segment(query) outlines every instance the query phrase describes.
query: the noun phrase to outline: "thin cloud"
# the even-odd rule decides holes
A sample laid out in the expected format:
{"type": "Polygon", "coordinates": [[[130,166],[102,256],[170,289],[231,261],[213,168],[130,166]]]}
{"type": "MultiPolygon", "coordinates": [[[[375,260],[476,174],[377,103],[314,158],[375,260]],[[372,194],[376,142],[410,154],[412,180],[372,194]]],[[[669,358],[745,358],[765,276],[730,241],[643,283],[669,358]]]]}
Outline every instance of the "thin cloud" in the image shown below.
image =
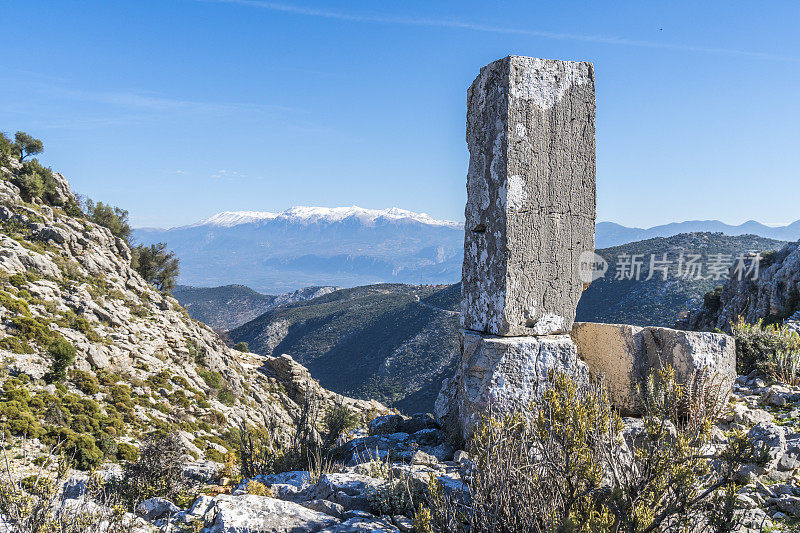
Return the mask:
{"type": "Polygon", "coordinates": [[[315,17],[363,23],[377,23],[429,27],[449,28],[488,33],[524,35],[556,40],[567,40],[626,46],[727,55],[734,55],[773,60],[799,62],[800,58],[746,50],[712,47],[707,47],[638,40],[609,36],[566,33],[486,25],[456,20],[401,17],[354,14],[320,9],[316,9],[258,0],[196,0],[201,2],[214,3],[233,4],[254,7],[279,12],[315,17]]]}
{"type": "Polygon", "coordinates": [[[87,101],[121,107],[161,113],[166,112],[172,112],[196,114],[225,114],[233,112],[274,111],[297,111],[296,109],[279,105],[196,101],[170,98],[148,93],[130,92],[100,92],[49,86],[45,89],[54,95],[71,99],[87,101]]]}

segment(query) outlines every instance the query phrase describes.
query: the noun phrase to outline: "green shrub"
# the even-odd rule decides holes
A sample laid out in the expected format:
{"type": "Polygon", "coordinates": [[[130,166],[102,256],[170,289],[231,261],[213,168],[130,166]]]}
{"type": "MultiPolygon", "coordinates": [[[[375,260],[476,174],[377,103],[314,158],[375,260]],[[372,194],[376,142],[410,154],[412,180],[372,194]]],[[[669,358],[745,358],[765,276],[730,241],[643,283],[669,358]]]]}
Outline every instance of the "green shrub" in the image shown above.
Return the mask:
{"type": "Polygon", "coordinates": [[[160,372],[150,375],[145,381],[151,388],[155,389],[162,388],[166,388],[167,390],[171,390],[172,386],[169,382],[171,377],[169,372],[165,370],[160,371],[160,372]]]}
{"type": "Polygon", "coordinates": [[[17,336],[24,340],[29,340],[37,342],[40,346],[47,346],[52,343],[55,337],[54,333],[47,324],[42,322],[36,318],[28,316],[16,317],[11,319],[11,323],[16,332],[17,336]]]}
{"type": "Polygon", "coordinates": [[[120,461],[127,461],[132,462],[137,460],[139,455],[139,451],[137,447],[127,443],[117,443],[117,459],[120,461]]]}
{"type": "Polygon", "coordinates": [[[230,391],[226,389],[222,389],[217,394],[217,399],[225,405],[230,406],[234,405],[236,402],[236,398],[234,394],[230,391]]]}
{"type": "MultiPolygon", "coordinates": [[[[632,532],[659,531],[736,531],[741,520],[737,500],[737,475],[742,465],[764,461],[745,435],[734,436],[722,450],[710,446],[713,411],[698,412],[698,422],[673,424],[659,412],[645,412],[642,431],[622,438],[622,421],[613,409],[602,385],[584,385],[563,374],[553,374],[530,408],[514,414],[488,415],[477,427],[468,449],[475,464],[467,480],[469,501],[445,493],[441,484],[432,476],[425,504],[416,506],[417,530],[457,532],[476,531],[621,531],[632,532]]],[[[663,392],[669,396],[661,405],[681,405],[690,385],[673,383],[671,368],[659,383],[671,383],[663,392]]]]}
{"type": "Polygon", "coordinates": [[[173,405],[176,405],[183,408],[187,408],[191,406],[191,401],[186,395],[183,390],[177,390],[169,396],[169,398],[173,405]]]}
{"type": "Polygon", "coordinates": [[[243,341],[237,343],[233,346],[233,350],[234,349],[241,352],[249,352],[249,346],[247,342],[243,341]]]}
{"type": "Polygon", "coordinates": [[[69,380],[80,390],[84,393],[90,395],[97,394],[100,390],[99,383],[95,376],[88,372],[77,369],[72,369],[69,373],[69,380]]]}
{"type": "Polygon", "coordinates": [[[104,386],[111,386],[123,379],[121,376],[115,373],[102,369],[96,372],[96,376],[99,382],[104,386]]]}
{"type": "Polygon", "coordinates": [[[175,375],[170,377],[170,380],[182,388],[186,390],[192,390],[190,383],[183,376],[175,375]]]}
{"type": "Polygon", "coordinates": [[[767,373],[774,379],[790,384],[797,384],[800,380],[800,335],[785,326],[777,324],[766,325],[760,320],[755,324],[749,324],[740,316],[737,322],[731,324],[731,330],[735,339],[737,355],[737,365],[739,373],[745,374],[755,369],[759,369],[767,373]]]}
{"type": "Polygon", "coordinates": [[[338,404],[327,410],[323,418],[323,426],[325,429],[325,441],[322,446],[326,448],[332,447],[341,435],[346,431],[357,427],[360,421],[357,414],[342,404],[338,404]]]}
{"type": "Polygon", "coordinates": [[[14,336],[8,336],[0,340],[0,347],[17,354],[31,354],[36,351],[27,343],[14,336]]]}
{"type": "Polygon", "coordinates": [[[129,386],[124,384],[115,384],[110,387],[108,393],[110,398],[110,402],[120,413],[129,413],[133,411],[135,405],[131,396],[131,390],[129,386]]]}
{"type": "Polygon", "coordinates": [[[82,434],[77,433],[71,429],[63,427],[50,427],[42,439],[44,444],[54,446],[59,445],[67,457],[71,457],[74,462],[75,468],[82,470],[89,470],[99,465],[103,458],[103,453],[97,445],[94,438],[90,435],[82,434]]]}
{"type": "Polygon", "coordinates": [[[203,379],[207,386],[211,388],[216,389],[220,388],[222,381],[222,376],[219,372],[207,370],[201,370],[199,373],[200,377],[203,379]]]}
{"type": "Polygon", "coordinates": [[[74,329],[84,334],[90,341],[95,342],[100,342],[102,339],[96,332],[91,325],[87,319],[83,317],[76,317],[75,322],[70,326],[74,329]]]}
{"type": "Polygon", "coordinates": [[[63,381],[66,375],[66,371],[74,362],[76,354],[76,350],[74,346],[64,338],[57,338],[48,346],[48,352],[51,359],[51,366],[49,372],[45,377],[48,382],[63,381]]]}
{"type": "Polygon", "coordinates": [[[225,461],[225,455],[217,450],[212,448],[204,450],[204,454],[207,459],[216,462],[221,463],[225,461]]]}
{"type": "Polygon", "coordinates": [[[30,403],[32,399],[26,386],[18,379],[11,378],[4,383],[0,395],[0,419],[10,433],[26,435],[31,438],[37,438],[41,432],[41,427],[30,403]]]}
{"type": "Polygon", "coordinates": [[[30,315],[30,311],[26,301],[14,298],[13,296],[6,292],[0,292],[0,305],[1,305],[13,313],[24,315],[30,315]]]}

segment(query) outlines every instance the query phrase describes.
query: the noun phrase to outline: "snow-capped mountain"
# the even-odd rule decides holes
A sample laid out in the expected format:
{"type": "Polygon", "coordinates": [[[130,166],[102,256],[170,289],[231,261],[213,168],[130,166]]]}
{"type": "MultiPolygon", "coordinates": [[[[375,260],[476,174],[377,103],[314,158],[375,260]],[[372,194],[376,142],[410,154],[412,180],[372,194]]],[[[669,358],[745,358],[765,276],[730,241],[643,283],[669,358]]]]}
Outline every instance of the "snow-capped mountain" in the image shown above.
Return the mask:
{"type": "Polygon", "coordinates": [[[318,207],[296,206],[279,213],[252,211],[227,211],[218,213],[189,227],[206,226],[212,226],[231,227],[237,225],[264,222],[275,220],[304,224],[341,222],[350,219],[354,219],[366,225],[373,225],[383,220],[417,222],[428,225],[461,228],[463,224],[456,222],[444,220],[438,220],[425,213],[419,213],[395,207],[383,210],[367,209],[356,206],[346,207],[318,207]]]}
{"type": "Polygon", "coordinates": [[[380,210],[357,207],[318,207],[296,206],[279,213],[252,211],[223,211],[195,224],[168,229],[136,229],[135,238],[141,243],[167,242],[181,259],[180,283],[198,286],[213,286],[239,283],[270,294],[285,292],[311,285],[355,286],[378,282],[426,283],[458,281],[461,274],[463,223],[436,219],[427,214],[395,208],[380,210]]]}
{"type": "Polygon", "coordinates": [[[210,226],[231,227],[241,224],[254,223],[266,220],[271,220],[279,215],[270,212],[248,211],[224,211],[216,214],[202,221],[187,227],[210,226]]]}

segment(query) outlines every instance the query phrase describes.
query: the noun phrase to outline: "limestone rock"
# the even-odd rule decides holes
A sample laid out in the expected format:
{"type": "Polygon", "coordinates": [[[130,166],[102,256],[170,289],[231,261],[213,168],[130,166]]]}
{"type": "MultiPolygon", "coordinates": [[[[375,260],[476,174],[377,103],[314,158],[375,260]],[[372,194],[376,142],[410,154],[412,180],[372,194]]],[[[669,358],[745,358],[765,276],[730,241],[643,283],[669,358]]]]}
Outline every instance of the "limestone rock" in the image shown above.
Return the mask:
{"type": "Polygon", "coordinates": [[[231,496],[225,494],[215,497],[213,505],[209,509],[205,516],[207,523],[210,514],[213,514],[213,521],[211,526],[206,530],[210,533],[236,533],[244,531],[294,532],[315,532],[338,523],[337,519],[328,515],[309,509],[293,502],[283,501],[272,498],[253,495],[231,496]]]}
{"type": "Polygon", "coordinates": [[[399,530],[391,524],[374,516],[366,517],[359,516],[351,518],[340,524],[325,529],[321,533],[341,533],[378,532],[397,533],[399,530]]]}
{"type": "Polygon", "coordinates": [[[300,502],[301,505],[309,509],[329,515],[340,519],[345,511],[343,506],[327,500],[320,499],[306,501],[300,502]]]}
{"type": "Polygon", "coordinates": [[[139,503],[136,508],[137,513],[149,521],[169,516],[179,512],[181,510],[175,504],[168,500],[158,497],[150,498],[139,503]]]}
{"type": "Polygon", "coordinates": [[[504,336],[561,334],[570,331],[583,284],[578,274],[579,256],[594,249],[595,191],[595,126],[594,74],[591,63],[547,60],[516,56],[510,56],[485,66],[468,91],[467,136],[470,158],[468,174],[461,321],[463,328],[504,336]]]}
{"type": "Polygon", "coordinates": [[[651,371],[669,364],[675,369],[678,380],[683,382],[696,370],[707,369],[713,372],[730,387],[736,377],[735,370],[736,357],[734,339],[726,335],[702,332],[692,332],[656,327],[642,327],[629,325],[590,323],[575,323],[571,335],[580,356],[588,365],[593,375],[602,376],[608,386],[612,402],[624,414],[634,414],[640,411],[637,387],[644,382],[651,371]]]}
{"type": "Polygon", "coordinates": [[[461,336],[461,354],[454,379],[448,380],[440,395],[450,399],[441,401],[437,399],[437,419],[447,430],[467,441],[475,426],[488,411],[501,412],[513,411],[526,407],[540,391],[540,386],[547,378],[548,371],[554,370],[570,374],[580,381],[588,378],[588,367],[579,358],[575,344],[568,335],[557,335],[538,337],[503,337],[484,335],[462,329],[461,336]]]}

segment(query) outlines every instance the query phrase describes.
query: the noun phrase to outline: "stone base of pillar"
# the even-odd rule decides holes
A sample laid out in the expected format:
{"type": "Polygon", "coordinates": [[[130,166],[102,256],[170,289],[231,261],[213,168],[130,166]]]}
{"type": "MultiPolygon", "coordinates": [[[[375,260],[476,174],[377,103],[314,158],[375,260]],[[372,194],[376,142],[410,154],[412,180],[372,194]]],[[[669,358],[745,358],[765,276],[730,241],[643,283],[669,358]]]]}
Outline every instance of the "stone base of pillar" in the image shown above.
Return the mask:
{"type": "Polygon", "coordinates": [[[674,368],[677,381],[684,384],[696,370],[707,369],[724,388],[731,388],[736,377],[736,352],[734,339],[728,335],[705,332],[686,331],[657,327],[642,327],[629,325],[576,322],[571,333],[581,358],[588,364],[592,374],[604,380],[612,402],[623,415],[641,415],[641,405],[638,388],[643,384],[651,372],[669,365],[674,368]]]}
{"type": "Polygon", "coordinates": [[[588,367],[578,356],[576,345],[568,335],[553,335],[533,337],[501,337],[483,334],[468,330],[460,330],[461,353],[455,376],[445,380],[435,404],[436,418],[450,434],[465,441],[469,440],[476,426],[489,411],[496,413],[511,412],[526,408],[535,398],[541,382],[547,379],[548,371],[553,370],[571,374],[582,380],[588,379],[588,367]]]}

